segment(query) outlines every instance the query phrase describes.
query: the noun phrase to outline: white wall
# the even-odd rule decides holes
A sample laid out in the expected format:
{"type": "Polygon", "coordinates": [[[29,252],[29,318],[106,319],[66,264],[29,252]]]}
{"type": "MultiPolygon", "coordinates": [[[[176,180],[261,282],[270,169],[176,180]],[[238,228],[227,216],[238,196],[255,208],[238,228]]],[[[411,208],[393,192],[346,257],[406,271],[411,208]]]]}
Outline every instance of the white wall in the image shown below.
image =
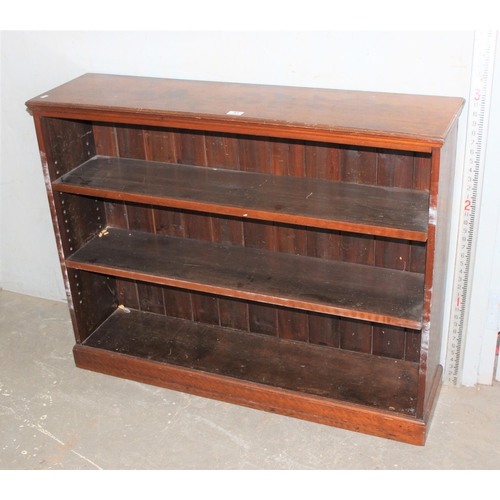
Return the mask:
{"type": "MultiPolygon", "coordinates": [[[[439,31],[429,32],[407,31],[342,31],[284,32],[167,31],[163,32],[139,31],[89,31],[65,32],[5,31],[1,33],[2,81],[2,138],[0,192],[0,286],[5,289],[42,297],[64,300],[65,296],[50,219],[32,120],[24,105],[26,100],[87,72],[96,72],[163,77],[319,87],[458,96],[468,98],[474,33],[470,31],[439,31]]],[[[465,112],[460,120],[457,169],[462,171],[466,116],[465,112]]],[[[481,213],[486,217],[487,208],[481,213]]]]}

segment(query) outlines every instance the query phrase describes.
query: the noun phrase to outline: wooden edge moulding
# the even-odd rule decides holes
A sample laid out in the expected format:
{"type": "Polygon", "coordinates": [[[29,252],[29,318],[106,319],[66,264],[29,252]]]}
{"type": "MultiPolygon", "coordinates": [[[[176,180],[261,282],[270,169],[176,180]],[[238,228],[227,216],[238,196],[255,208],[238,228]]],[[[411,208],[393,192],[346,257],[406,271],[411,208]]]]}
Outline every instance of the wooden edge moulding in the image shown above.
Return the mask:
{"type": "Polygon", "coordinates": [[[465,102],[458,98],[87,74],[27,101],[34,122],[75,337],[74,356],[77,367],[328,425],[423,446],[443,376],[440,357],[458,118],[465,102]]]}

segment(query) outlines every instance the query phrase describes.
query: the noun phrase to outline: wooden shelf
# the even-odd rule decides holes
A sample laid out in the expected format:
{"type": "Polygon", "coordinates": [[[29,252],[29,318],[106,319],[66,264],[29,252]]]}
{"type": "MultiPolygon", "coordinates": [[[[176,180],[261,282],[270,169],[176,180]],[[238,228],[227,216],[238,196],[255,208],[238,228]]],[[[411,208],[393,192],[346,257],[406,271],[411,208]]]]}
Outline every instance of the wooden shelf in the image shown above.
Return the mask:
{"type": "Polygon", "coordinates": [[[95,237],[67,260],[67,267],[187,289],[312,311],[321,312],[419,330],[422,325],[423,291],[423,276],[419,274],[345,262],[341,262],[257,249],[241,247],[114,228],[108,228],[107,234],[95,237]]]}
{"type": "Polygon", "coordinates": [[[303,178],[147,161],[97,156],[53,182],[53,189],[57,191],[120,200],[241,217],[382,236],[408,240],[427,241],[429,191],[422,191],[303,178]]]}
{"type": "Polygon", "coordinates": [[[133,310],[128,313],[119,309],[83,343],[83,347],[96,349],[139,359],[207,373],[280,389],[369,406],[413,416],[416,408],[418,364],[291,341],[270,336],[251,333],[133,310]]]}

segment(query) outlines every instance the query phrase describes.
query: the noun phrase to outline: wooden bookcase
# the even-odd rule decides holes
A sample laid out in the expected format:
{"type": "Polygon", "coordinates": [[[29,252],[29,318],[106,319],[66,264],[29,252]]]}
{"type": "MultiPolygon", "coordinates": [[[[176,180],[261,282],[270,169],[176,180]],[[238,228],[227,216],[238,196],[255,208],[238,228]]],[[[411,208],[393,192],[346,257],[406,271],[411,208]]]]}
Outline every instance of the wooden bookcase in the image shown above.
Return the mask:
{"type": "Polygon", "coordinates": [[[34,119],[75,337],[74,357],[77,367],[387,438],[423,445],[442,376],[440,359],[449,228],[458,118],[464,102],[459,98],[391,94],[87,74],[26,102],[34,119]]]}

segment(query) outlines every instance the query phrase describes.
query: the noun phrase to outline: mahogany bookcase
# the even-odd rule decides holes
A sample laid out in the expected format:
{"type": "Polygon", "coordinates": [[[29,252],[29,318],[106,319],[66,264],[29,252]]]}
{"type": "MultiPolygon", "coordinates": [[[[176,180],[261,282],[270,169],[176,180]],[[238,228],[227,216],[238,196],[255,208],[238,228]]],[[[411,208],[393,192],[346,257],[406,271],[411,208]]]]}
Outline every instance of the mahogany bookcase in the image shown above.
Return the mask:
{"type": "Polygon", "coordinates": [[[255,408],[423,446],[442,375],[440,357],[458,116],[465,102],[458,98],[87,74],[26,102],[34,121],[75,337],[74,356],[77,367],[255,408]]]}

